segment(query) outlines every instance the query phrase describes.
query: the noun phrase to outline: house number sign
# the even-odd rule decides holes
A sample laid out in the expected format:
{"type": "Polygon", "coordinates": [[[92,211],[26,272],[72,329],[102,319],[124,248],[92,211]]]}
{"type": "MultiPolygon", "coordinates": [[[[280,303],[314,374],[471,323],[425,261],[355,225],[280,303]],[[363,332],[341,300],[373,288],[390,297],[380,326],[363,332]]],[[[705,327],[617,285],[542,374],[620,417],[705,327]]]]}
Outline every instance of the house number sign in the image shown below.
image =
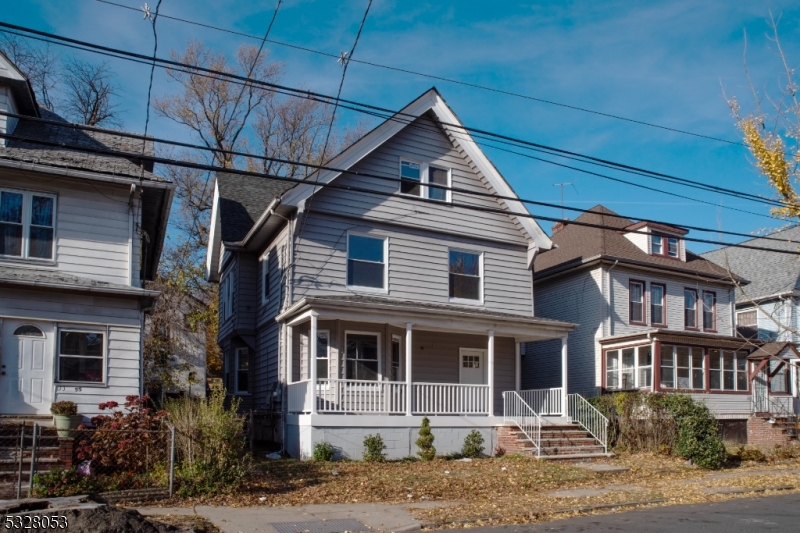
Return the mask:
{"type": "Polygon", "coordinates": [[[67,392],[69,388],[73,390],[70,392],[82,392],[82,387],[68,387],[61,386],[57,387],[57,392],[67,392]]]}

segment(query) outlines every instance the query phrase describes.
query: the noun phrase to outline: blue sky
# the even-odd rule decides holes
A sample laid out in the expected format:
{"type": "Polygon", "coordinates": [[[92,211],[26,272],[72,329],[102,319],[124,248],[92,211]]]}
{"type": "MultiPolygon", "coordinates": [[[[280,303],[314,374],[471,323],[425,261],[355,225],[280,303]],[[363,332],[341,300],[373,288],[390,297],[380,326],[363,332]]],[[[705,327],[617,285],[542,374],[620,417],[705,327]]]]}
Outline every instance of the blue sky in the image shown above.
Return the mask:
{"type": "MultiPolygon", "coordinates": [[[[358,59],[439,75],[731,140],[740,140],[722,92],[740,97],[746,109],[751,99],[743,67],[744,31],[748,36],[748,66],[758,88],[777,94],[781,66],[767,37],[770,10],[781,17],[780,29],[789,58],[800,66],[800,42],[793,38],[800,29],[800,6],[790,1],[749,1],[547,2],[409,1],[375,0],[354,57],[358,59]]],[[[434,84],[461,119],[470,126],[750,193],[771,195],[744,148],[402,73],[351,63],[343,91],[343,97],[397,110],[434,84]]],[[[572,182],[577,190],[565,189],[566,204],[584,208],[601,203],[622,214],[747,233],[782,226],[782,222],[725,209],[729,206],[767,214],[767,206],[623,174],[614,175],[712,202],[712,206],[641,190],[487,148],[487,153],[522,198],[559,203],[559,189],[553,183],[572,182]]],[[[2,20],[147,54],[153,53],[151,27],[139,14],[90,0],[31,0],[4,4],[2,20]]],[[[336,54],[350,49],[367,1],[286,0],[281,7],[270,38],[336,54]]],[[[162,0],[161,13],[258,35],[263,34],[274,11],[275,0],[256,2],[162,0]]],[[[284,83],[334,95],[342,68],[333,59],[280,46],[267,46],[272,58],[284,63],[284,83]]],[[[160,56],[184,47],[189,39],[200,39],[227,55],[248,39],[161,18],[158,23],[160,56]]],[[[122,87],[125,129],[143,131],[148,72],[147,67],[115,61],[122,87]]],[[[162,136],[187,140],[188,133],[169,121],[154,116],[150,132],[162,136]]],[[[157,68],[153,94],[160,95],[175,90],[157,68]]],[[[559,210],[531,207],[533,214],[560,216],[559,210]]],[[[708,245],[689,244],[694,251],[707,251],[708,245]]],[[[143,1],[118,0],[137,8],[143,1]]],[[[344,114],[343,121],[353,123],[358,117],[344,114]]],[[[702,239],[717,237],[691,232],[702,239]]]]}

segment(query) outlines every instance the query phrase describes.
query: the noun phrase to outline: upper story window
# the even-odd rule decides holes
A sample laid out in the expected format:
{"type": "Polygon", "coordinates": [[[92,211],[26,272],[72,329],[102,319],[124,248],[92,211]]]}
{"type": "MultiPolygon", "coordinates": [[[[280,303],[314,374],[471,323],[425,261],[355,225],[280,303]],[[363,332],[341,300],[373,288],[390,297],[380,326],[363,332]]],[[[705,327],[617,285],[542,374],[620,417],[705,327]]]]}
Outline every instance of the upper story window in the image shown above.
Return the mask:
{"type": "Polygon", "coordinates": [[[271,290],[270,275],[269,256],[269,252],[262,257],[261,263],[262,271],[261,275],[262,279],[262,302],[264,303],[269,302],[271,290]]]}
{"type": "Polygon", "coordinates": [[[225,321],[233,315],[233,301],[234,275],[233,270],[229,270],[224,276],[220,284],[219,293],[219,298],[220,302],[219,307],[220,317],[221,321],[225,321]]]}
{"type": "Polygon", "coordinates": [[[680,257],[680,246],[679,239],[675,237],[670,237],[654,234],[651,237],[651,254],[656,255],[663,255],[669,257],[676,258],[680,257]]]}
{"type": "Polygon", "coordinates": [[[400,193],[415,196],[448,202],[450,201],[451,171],[446,168],[400,159],[400,193]]]}
{"type": "Polygon", "coordinates": [[[450,250],[449,255],[449,297],[452,299],[478,301],[482,301],[482,254],[464,251],[450,250]]]}
{"type": "Polygon", "coordinates": [[[347,285],[351,287],[386,290],[386,239],[354,234],[348,234],[347,261],[347,285]]]}
{"type": "Polygon", "coordinates": [[[633,324],[645,324],[644,309],[644,283],[637,281],[629,281],[629,322],[633,324]]]}
{"type": "Polygon", "coordinates": [[[45,194],[20,191],[0,190],[0,256],[36,260],[53,260],[54,254],[55,206],[56,200],[55,196],[45,194]]]}
{"type": "Polygon", "coordinates": [[[705,291],[703,293],[703,329],[707,331],[716,331],[716,296],[715,292],[705,291]]]}
{"type": "Polygon", "coordinates": [[[737,333],[745,338],[751,339],[758,337],[758,312],[756,308],[739,312],[736,315],[736,325],[737,333]]]}
{"type": "Polygon", "coordinates": [[[650,309],[651,325],[666,325],[665,302],[665,295],[666,291],[665,285],[661,284],[651,283],[650,288],[650,309]]]}
{"type": "Polygon", "coordinates": [[[697,329],[697,300],[698,298],[696,289],[684,289],[684,325],[685,329],[697,329]]]}

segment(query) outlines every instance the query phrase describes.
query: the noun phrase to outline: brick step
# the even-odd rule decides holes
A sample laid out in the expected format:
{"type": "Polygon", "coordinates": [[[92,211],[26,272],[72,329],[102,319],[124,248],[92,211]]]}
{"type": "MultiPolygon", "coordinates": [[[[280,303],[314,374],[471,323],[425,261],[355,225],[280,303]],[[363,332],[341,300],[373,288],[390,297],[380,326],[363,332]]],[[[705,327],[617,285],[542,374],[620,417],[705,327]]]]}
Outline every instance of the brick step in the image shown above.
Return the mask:
{"type": "Polygon", "coordinates": [[[604,453],[604,448],[599,445],[594,445],[590,446],[577,446],[555,447],[542,447],[542,455],[550,456],[559,455],[589,454],[596,453],[604,453]]]}
{"type": "Polygon", "coordinates": [[[592,445],[597,445],[597,440],[591,437],[580,437],[582,438],[558,439],[541,439],[541,443],[543,447],[583,446],[592,445]]]}

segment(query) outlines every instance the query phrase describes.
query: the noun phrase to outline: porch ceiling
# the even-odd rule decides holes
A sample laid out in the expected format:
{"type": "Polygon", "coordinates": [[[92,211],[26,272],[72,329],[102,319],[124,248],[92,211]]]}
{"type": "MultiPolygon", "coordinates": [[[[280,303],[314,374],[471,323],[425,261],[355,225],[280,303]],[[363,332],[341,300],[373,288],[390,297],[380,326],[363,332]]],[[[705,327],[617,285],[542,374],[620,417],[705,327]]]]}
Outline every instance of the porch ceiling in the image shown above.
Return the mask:
{"type": "Polygon", "coordinates": [[[474,333],[493,330],[497,336],[514,337],[518,343],[560,338],[576,328],[576,324],[541,318],[523,316],[468,307],[410,301],[358,295],[343,296],[325,296],[305,298],[278,316],[277,321],[295,325],[305,322],[314,313],[322,320],[342,320],[392,324],[404,328],[406,323],[412,323],[415,330],[422,330],[464,333],[474,333]]]}

